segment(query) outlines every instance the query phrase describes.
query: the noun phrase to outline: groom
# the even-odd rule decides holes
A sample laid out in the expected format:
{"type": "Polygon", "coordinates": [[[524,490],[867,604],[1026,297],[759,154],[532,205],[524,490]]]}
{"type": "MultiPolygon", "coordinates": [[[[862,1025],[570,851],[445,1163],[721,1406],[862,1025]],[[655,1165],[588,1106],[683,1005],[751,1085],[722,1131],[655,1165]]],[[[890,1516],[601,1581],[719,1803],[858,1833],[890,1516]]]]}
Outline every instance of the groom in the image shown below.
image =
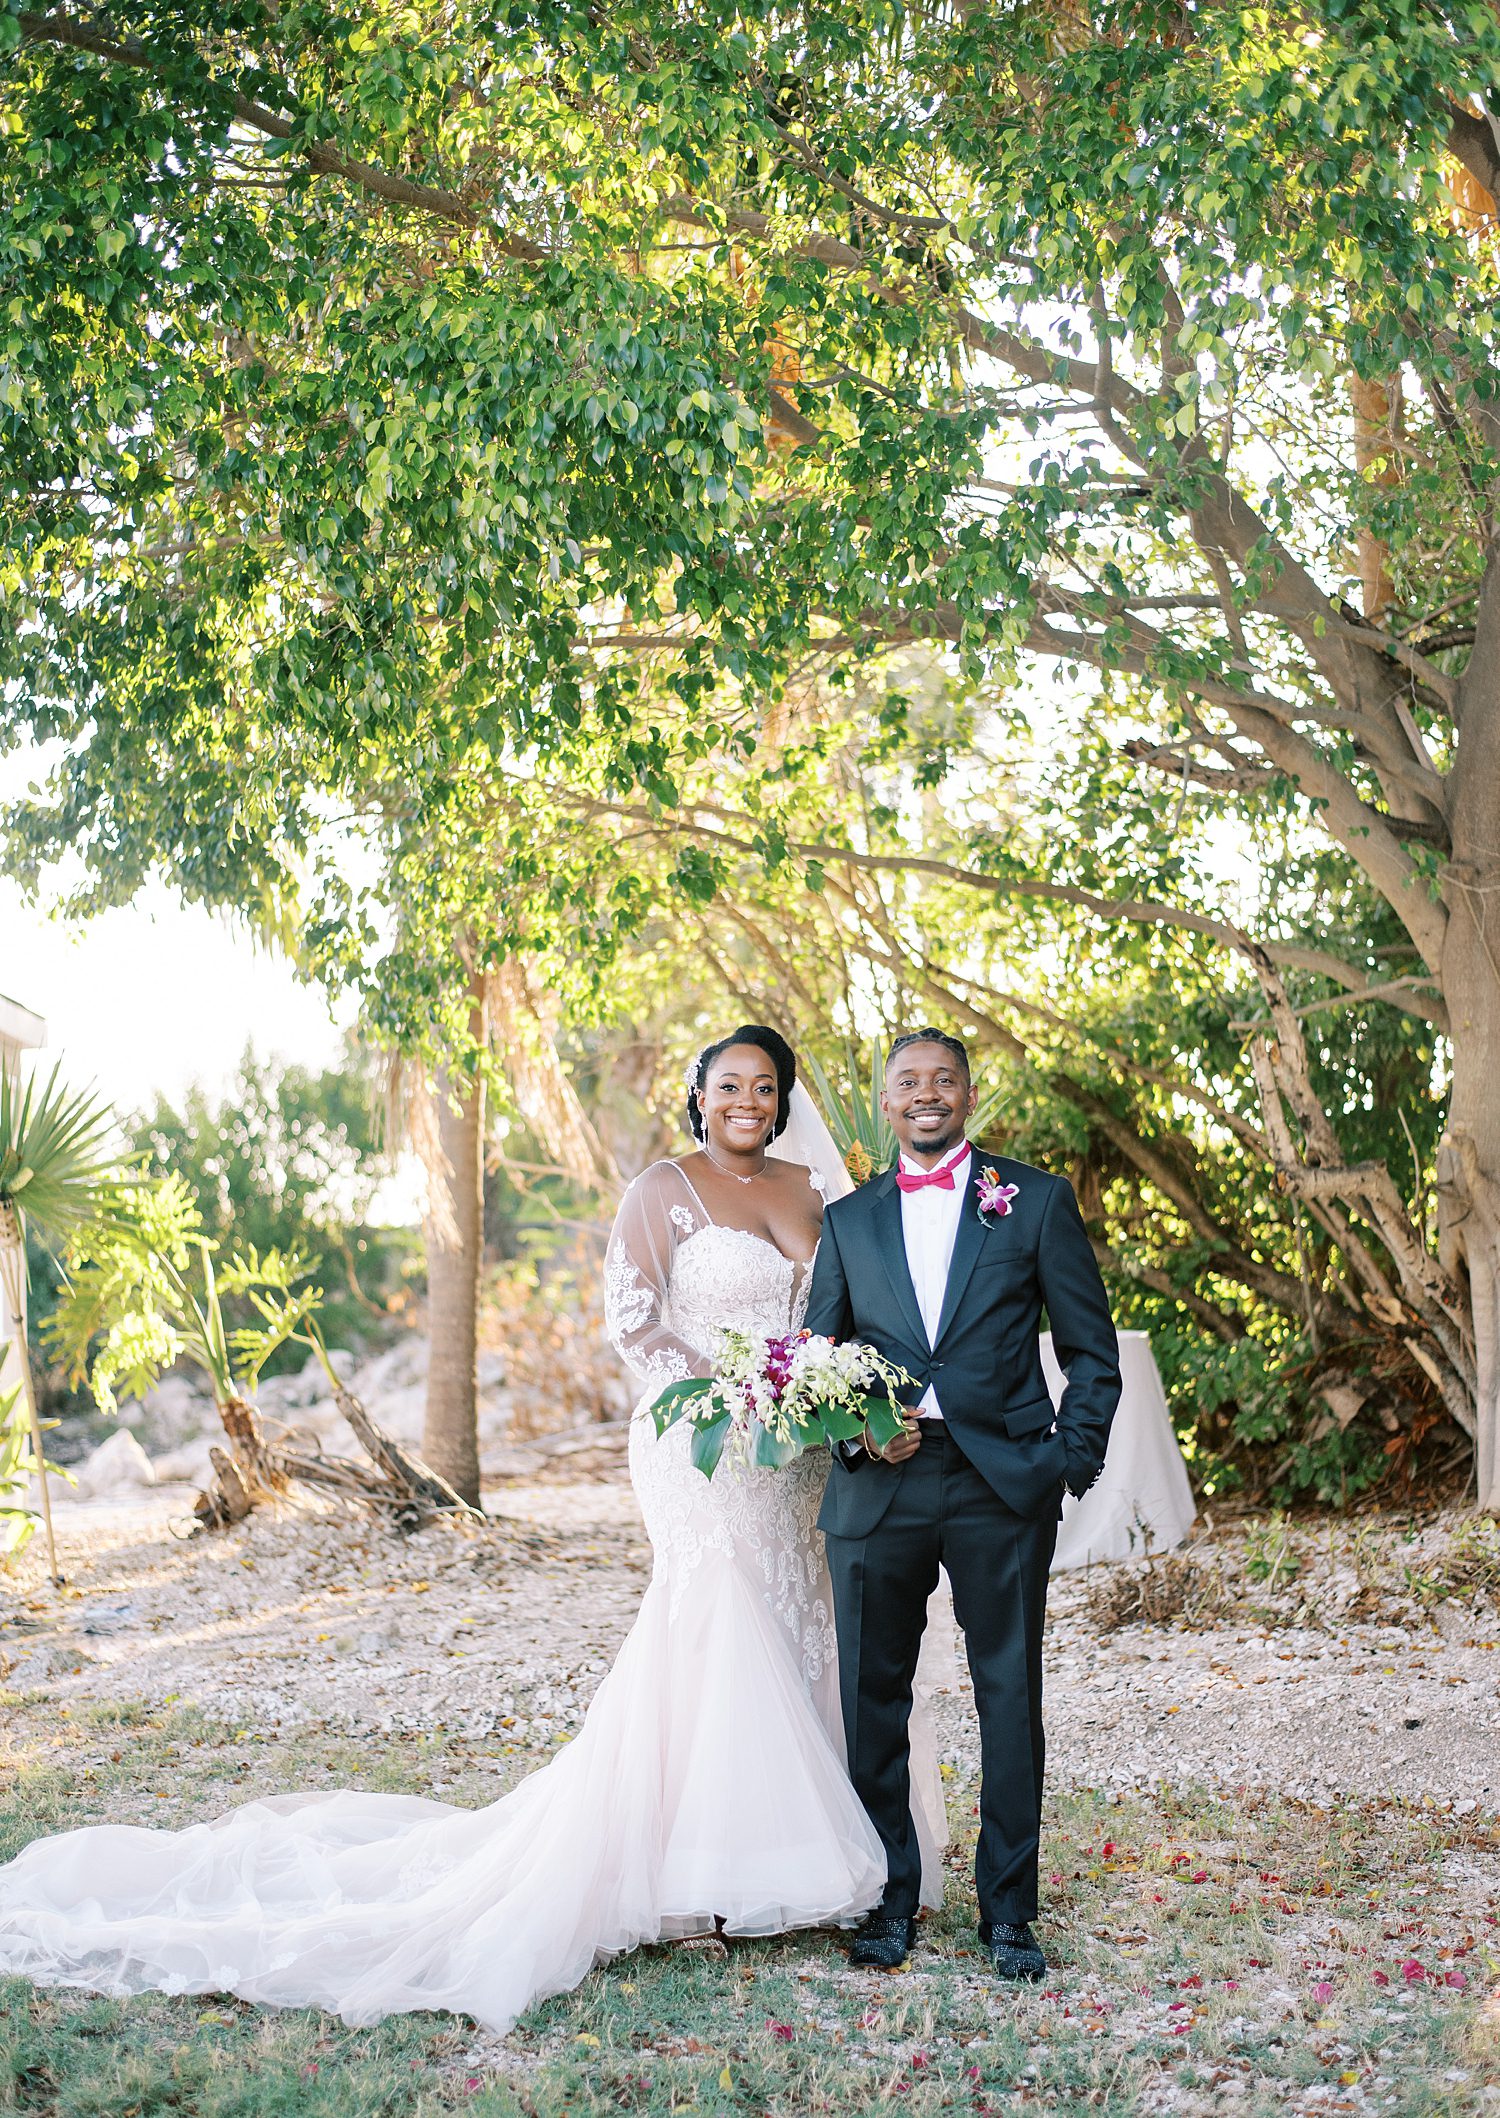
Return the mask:
{"type": "Polygon", "coordinates": [[[897,1165],[828,1208],[805,1320],[812,1332],[870,1343],[912,1377],[905,1430],[877,1454],[859,1440],[838,1445],[821,1513],[834,1591],[844,1719],[852,1780],[887,1850],[888,1877],[882,1901],[853,1938],[852,1964],[896,1969],[908,1957],[919,1902],[920,1860],[910,1806],[908,1715],[928,1597],[945,1565],[965,1639],[981,1733],[982,1779],[976,1873],[981,1935],[1002,1978],[1041,1980],[1048,1966],[1033,1936],[1044,1754],[1041,1658],[1045,1594],[1064,1487],[1081,1496],[1099,1475],[1120,1390],[1117,1341],[1099,1271],[1069,1183],[1021,1162],[976,1155],[963,1133],[976,1101],[965,1046],[956,1038],[926,1027],[894,1041],[881,1102],[901,1150],[897,1165]],[[1054,1418],[1037,1343],[1044,1306],[1068,1386],[1054,1418]]]}

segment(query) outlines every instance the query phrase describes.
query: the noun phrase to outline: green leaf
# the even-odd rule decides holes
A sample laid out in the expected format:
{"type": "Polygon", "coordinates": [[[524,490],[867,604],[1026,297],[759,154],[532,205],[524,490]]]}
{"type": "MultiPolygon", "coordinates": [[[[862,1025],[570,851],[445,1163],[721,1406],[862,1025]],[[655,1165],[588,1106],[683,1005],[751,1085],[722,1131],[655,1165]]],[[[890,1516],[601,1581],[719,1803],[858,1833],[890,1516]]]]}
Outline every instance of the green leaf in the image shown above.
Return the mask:
{"type": "Polygon", "coordinates": [[[905,1415],[903,1411],[891,1398],[870,1396],[865,1399],[867,1410],[866,1426],[877,1447],[884,1448],[903,1431],[905,1415]]]}
{"type": "Polygon", "coordinates": [[[791,1462],[800,1452],[799,1443],[792,1439],[782,1440],[757,1421],[755,1427],[751,1458],[755,1465],[762,1468],[780,1468],[791,1462]]]}
{"type": "Polygon", "coordinates": [[[718,1464],[732,1424],[730,1415],[726,1412],[711,1422],[693,1428],[689,1455],[694,1466],[707,1477],[711,1477],[718,1464]]]}
{"type": "Polygon", "coordinates": [[[693,1400],[709,1392],[713,1387],[712,1380],[707,1378],[689,1378],[672,1383],[661,1392],[651,1407],[651,1415],[658,1437],[684,1415],[693,1400]]]}

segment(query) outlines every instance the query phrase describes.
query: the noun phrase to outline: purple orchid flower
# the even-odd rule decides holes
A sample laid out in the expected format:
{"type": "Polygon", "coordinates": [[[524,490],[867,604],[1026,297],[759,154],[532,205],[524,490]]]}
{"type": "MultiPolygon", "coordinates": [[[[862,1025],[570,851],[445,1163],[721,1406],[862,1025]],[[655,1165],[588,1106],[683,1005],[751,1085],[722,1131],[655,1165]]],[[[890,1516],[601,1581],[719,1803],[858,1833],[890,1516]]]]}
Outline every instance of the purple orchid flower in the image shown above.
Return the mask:
{"type": "Polygon", "coordinates": [[[990,1166],[980,1171],[977,1187],[977,1209],[981,1217],[1004,1218],[1012,1212],[1014,1199],[1018,1196],[1020,1186],[1002,1183],[998,1171],[990,1166]]]}

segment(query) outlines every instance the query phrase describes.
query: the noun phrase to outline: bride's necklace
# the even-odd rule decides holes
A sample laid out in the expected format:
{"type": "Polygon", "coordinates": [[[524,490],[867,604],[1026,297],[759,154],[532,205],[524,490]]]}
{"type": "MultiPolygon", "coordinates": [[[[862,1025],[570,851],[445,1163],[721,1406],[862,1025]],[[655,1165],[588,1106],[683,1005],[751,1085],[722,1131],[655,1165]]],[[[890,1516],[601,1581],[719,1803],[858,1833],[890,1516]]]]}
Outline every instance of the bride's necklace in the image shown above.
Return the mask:
{"type": "Polygon", "coordinates": [[[761,1168],[748,1175],[741,1175],[737,1172],[728,1168],[717,1159],[705,1139],[702,1147],[702,1151],[711,1164],[736,1182],[747,1185],[764,1172],[764,1156],[761,1168]]]}

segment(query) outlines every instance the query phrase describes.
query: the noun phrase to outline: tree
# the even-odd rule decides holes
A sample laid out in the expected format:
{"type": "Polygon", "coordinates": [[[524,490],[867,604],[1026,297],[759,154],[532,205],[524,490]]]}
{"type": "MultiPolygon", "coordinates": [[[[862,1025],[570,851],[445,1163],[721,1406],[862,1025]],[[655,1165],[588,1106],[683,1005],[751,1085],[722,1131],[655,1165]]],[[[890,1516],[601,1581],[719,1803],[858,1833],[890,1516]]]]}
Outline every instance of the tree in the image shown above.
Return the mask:
{"type": "MultiPolygon", "coordinates": [[[[28,1286],[27,1233],[32,1226],[54,1244],[99,1212],[104,1193],[115,1172],[115,1114],[99,1098],[66,1090],[55,1067],[46,1081],[18,1081],[8,1068],[0,1065],[0,1270],[8,1313],[24,1319],[28,1286]]],[[[19,1401],[30,1435],[29,1467],[38,1481],[53,1586],[61,1585],[51,1510],[48,1476],[29,1348],[24,1330],[17,1348],[20,1372],[19,1401]]],[[[13,1445],[5,1450],[12,1473],[24,1467],[13,1445]]],[[[7,1417],[16,1412],[15,1394],[8,1399],[7,1417]]]]}
{"type": "Polygon", "coordinates": [[[321,1071],[259,1058],[247,1047],[237,1072],[219,1098],[194,1085],[176,1102],[163,1098],[129,1127],[130,1144],[158,1174],[175,1173],[188,1182],[207,1236],[221,1247],[302,1254],[328,1285],[320,1309],[321,1328],[335,1345],[363,1339],[386,1320],[407,1232],[370,1227],[368,1217],[394,1162],[382,1139],[376,1084],[369,1056],[351,1047],[344,1065],[321,1071]]]}
{"type": "MultiPolygon", "coordinates": [[[[598,1004],[637,1011],[645,988],[699,995],[675,1042],[679,1056],[726,1012],[776,1021],[806,1053],[836,1065],[841,1037],[935,1018],[969,1036],[986,1082],[1002,1089],[999,1141],[1072,1177],[1122,1320],[1152,1329],[1171,1395],[1207,1477],[1225,1464],[1257,1485],[1346,1499],[1395,1467],[1453,1459],[1456,1439],[1388,1272],[1340,1217],[1280,1195],[1244,1039],[1260,995],[1249,971],[1235,977],[1209,935],[1109,928],[1045,894],[977,893],[958,853],[975,820],[1000,816],[1013,873],[1046,878],[1052,858],[1048,816],[1035,814],[1015,756],[981,757],[994,722],[966,729],[937,664],[909,657],[899,671],[902,729],[879,686],[851,704],[821,694],[797,701],[787,737],[822,760],[778,780],[760,758],[736,776],[716,760],[685,776],[673,810],[605,801],[585,787],[517,780],[508,830],[561,871],[581,816],[616,835],[612,885],[659,909],[609,975],[598,1004]],[[832,815],[859,821],[843,846],[806,838],[832,815]],[[767,873],[768,843],[787,856],[767,873]],[[805,884],[816,855],[819,888],[805,884]]],[[[1373,1002],[1315,1014],[1314,1084],[1358,1153],[1412,1168],[1416,1192],[1428,1189],[1443,1116],[1432,1026],[1373,1002]]],[[[1314,948],[1336,927],[1378,949],[1381,909],[1328,854],[1288,851],[1263,878],[1279,919],[1311,906],[1302,941],[1314,948]]],[[[1102,804],[1073,812],[1073,828],[1112,829],[1113,810],[1102,804]]],[[[1315,1008],[1323,982],[1290,972],[1293,990],[1315,1008]]],[[[574,913],[598,923],[609,910],[604,891],[574,913]]]]}
{"type": "MultiPolygon", "coordinates": [[[[191,890],[282,905],[331,805],[355,799],[434,931],[477,920],[495,959],[547,942],[534,850],[455,886],[433,854],[480,843],[492,776],[565,764],[601,798],[672,806],[679,787],[659,705],[681,706],[689,755],[742,754],[776,721],[799,659],[862,658],[916,637],[947,643],[966,680],[1009,689],[1039,663],[1094,672],[1093,712],[1039,792],[1057,825],[1042,873],[977,823],[935,856],[970,900],[1065,904],[1111,930],[1193,935],[1245,968],[1260,998],[1248,1047],[1274,1179],[1325,1220],[1475,1446],[1480,1500],[1500,1506],[1500,1115],[1488,1085],[1500,1007],[1490,907],[1497,792],[1493,202],[1500,185],[1491,121],[1500,33],[1488,11],[1324,0],[1311,12],[1107,5],[1092,15],[955,2],[951,7],[833,6],[813,18],[641,7],[628,24],[566,4],[439,20],[378,10],[338,32],[299,9],[110,24],[18,14],[10,249],[34,296],[7,327],[15,583],[3,665],[66,754],[51,796],[18,817],[14,843],[35,865],[77,843],[100,889],[119,891],[160,860],[191,890]],[[1439,1033],[1451,1081],[1431,1229],[1317,1094],[1318,1043],[1344,1007],[1390,1009],[1439,1033]],[[1317,888],[1235,918],[1193,879],[1183,849],[1233,815],[1275,874],[1288,817],[1324,835],[1340,899],[1358,878],[1370,923],[1320,936],[1317,888]]],[[[391,1016],[418,1035],[427,954],[357,968],[375,929],[330,873],[307,930],[326,969],[383,981],[391,1016]]],[[[870,850],[842,817],[785,841],[756,821],[763,858],[821,873],[912,856],[870,850]]],[[[614,897],[599,957],[642,909],[614,897]]],[[[700,834],[683,889],[712,879],[700,834]]]]}
{"type": "Polygon", "coordinates": [[[490,1033],[482,973],[474,981],[469,1029],[476,1057],[466,1076],[439,1073],[432,1086],[436,1154],[428,1155],[429,1193],[425,1234],[428,1269],[428,1323],[430,1350],[423,1447],[427,1459],[468,1503],[479,1505],[477,1350],[478,1303],[483,1252],[484,1167],[487,1132],[487,1080],[482,1060],[490,1033]]]}

